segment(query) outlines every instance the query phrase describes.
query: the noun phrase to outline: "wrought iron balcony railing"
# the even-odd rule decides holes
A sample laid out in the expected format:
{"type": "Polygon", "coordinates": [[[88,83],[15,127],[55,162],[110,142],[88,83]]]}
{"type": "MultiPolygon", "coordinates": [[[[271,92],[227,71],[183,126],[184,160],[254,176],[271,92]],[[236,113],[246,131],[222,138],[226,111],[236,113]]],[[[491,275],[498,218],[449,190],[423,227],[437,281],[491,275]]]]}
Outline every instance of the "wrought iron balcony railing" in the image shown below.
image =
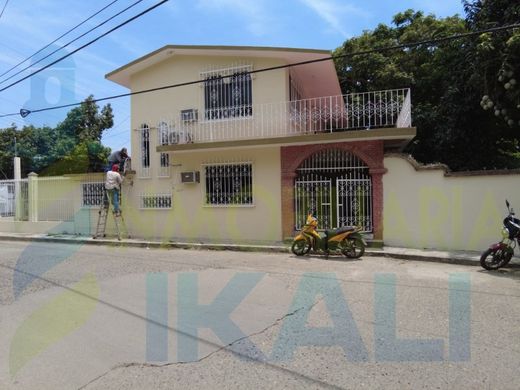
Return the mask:
{"type": "Polygon", "coordinates": [[[165,145],[189,143],[201,143],[294,136],[319,133],[394,127],[411,127],[411,105],[409,88],[324,97],[277,103],[219,108],[217,113],[212,110],[207,110],[200,115],[196,110],[185,110],[175,115],[175,119],[161,121],[157,124],[159,145],[165,145]]]}

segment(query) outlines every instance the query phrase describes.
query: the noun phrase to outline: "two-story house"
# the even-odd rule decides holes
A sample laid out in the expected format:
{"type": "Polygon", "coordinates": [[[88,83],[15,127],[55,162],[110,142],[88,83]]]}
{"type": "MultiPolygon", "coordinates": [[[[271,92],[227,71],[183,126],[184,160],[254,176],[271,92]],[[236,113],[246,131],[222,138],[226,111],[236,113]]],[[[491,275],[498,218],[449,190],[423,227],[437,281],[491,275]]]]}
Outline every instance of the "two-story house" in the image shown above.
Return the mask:
{"type": "Polygon", "coordinates": [[[195,241],[276,242],[289,237],[303,224],[309,209],[314,209],[323,229],[349,225],[361,225],[377,239],[383,239],[382,227],[384,151],[399,149],[416,135],[410,118],[410,90],[404,89],[342,95],[334,64],[331,60],[311,62],[331,57],[330,51],[264,47],[193,46],[167,45],[110,73],[105,77],[135,92],[156,88],[153,92],[131,95],[131,135],[132,165],[136,172],[132,186],[127,187],[126,217],[129,230],[136,236],[195,241]],[[299,62],[310,62],[304,65],[286,66],[299,62]]]}

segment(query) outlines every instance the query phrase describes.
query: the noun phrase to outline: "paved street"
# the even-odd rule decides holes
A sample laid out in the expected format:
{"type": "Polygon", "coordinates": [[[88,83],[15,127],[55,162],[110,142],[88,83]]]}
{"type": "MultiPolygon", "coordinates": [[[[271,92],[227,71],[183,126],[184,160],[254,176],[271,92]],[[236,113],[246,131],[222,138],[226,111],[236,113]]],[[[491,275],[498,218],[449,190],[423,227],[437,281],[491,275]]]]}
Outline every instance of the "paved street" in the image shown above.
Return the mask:
{"type": "Polygon", "coordinates": [[[0,389],[70,389],[277,388],[492,389],[517,389],[520,360],[520,272],[518,268],[489,273],[477,267],[368,257],[353,261],[338,257],[324,258],[317,256],[298,258],[290,254],[133,248],[70,244],[13,242],[3,241],[0,247],[0,389]]]}

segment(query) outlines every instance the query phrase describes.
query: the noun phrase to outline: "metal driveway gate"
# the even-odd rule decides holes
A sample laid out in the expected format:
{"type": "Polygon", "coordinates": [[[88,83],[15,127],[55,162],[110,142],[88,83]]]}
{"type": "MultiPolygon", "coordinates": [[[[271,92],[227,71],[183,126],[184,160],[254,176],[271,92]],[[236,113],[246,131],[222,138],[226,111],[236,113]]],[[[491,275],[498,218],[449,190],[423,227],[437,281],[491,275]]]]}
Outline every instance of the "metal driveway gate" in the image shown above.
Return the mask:
{"type": "Polygon", "coordinates": [[[336,182],[337,200],[337,226],[362,226],[364,231],[368,232],[372,232],[372,190],[371,179],[348,179],[338,178],[336,182]]]}
{"type": "Polygon", "coordinates": [[[318,176],[312,175],[304,178],[308,180],[296,180],[295,185],[296,220],[296,229],[300,229],[305,223],[309,210],[313,210],[314,215],[319,219],[319,229],[328,229],[331,225],[332,215],[331,204],[332,200],[331,179],[322,179],[318,176]]]}
{"type": "Polygon", "coordinates": [[[362,227],[364,231],[369,232],[373,231],[372,218],[372,184],[368,166],[355,155],[341,150],[330,149],[319,152],[305,160],[297,170],[297,177],[295,181],[295,229],[300,229],[305,223],[309,210],[313,210],[319,221],[319,229],[327,229],[354,225],[362,227]]]}

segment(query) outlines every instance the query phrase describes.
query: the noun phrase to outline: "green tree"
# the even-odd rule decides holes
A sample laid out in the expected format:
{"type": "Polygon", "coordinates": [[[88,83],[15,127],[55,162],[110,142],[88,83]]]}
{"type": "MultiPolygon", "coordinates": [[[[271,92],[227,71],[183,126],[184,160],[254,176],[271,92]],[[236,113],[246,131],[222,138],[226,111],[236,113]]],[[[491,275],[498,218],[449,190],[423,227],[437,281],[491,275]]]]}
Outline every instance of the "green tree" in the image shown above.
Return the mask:
{"type": "Polygon", "coordinates": [[[59,123],[56,129],[58,140],[55,146],[54,155],[59,156],[61,160],[69,165],[66,169],[64,163],[57,164],[55,167],[51,167],[45,171],[49,174],[92,172],[101,171],[111,150],[101,145],[101,139],[103,131],[113,126],[113,112],[110,104],[105,105],[100,111],[98,105],[94,102],[94,98],[91,94],[80,106],[70,110],[63,122],[59,123]],[[84,161],[85,155],[89,163],[84,167],[84,161]]]}
{"type": "Polygon", "coordinates": [[[113,116],[110,104],[105,105],[100,111],[98,106],[94,101],[93,96],[89,96],[81,105],[69,111],[65,119],[54,128],[46,127],[38,128],[31,125],[19,129],[14,125],[5,129],[0,129],[0,178],[11,178],[13,174],[13,158],[15,154],[15,138],[17,147],[17,155],[21,157],[23,176],[32,171],[44,175],[57,175],[69,173],[80,173],[101,171],[111,150],[100,143],[103,131],[113,126],[113,116]]]}
{"type": "Polygon", "coordinates": [[[4,179],[13,178],[13,158],[15,155],[15,139],[17,136],[17,128],[13,123],[10,127],[0,130],[0,177],[4,179]]]}
{"type": "MultiPolygon", "coordinates": [[[[472,44],[473,54],[473,61],[479,65],[475,70],[476,77],[482,81],[482,98],[480,104],[483,109],[489,111],[498,121],[503,122],[512,128],[520,126],[520,30],[516,29],[494,34],[487,33],[483,34],[472,44]]],[[[520,3],[503,0],[473,1],[464,1],[464,5],[467,15],[467,22],[471,29],[478,30],[497,26],[520,23],[520,3]]]]}
{"type": "Polygon", "coordinates": [[[513,167],[520,167],[520,161],[516,156],[518,140],[503,124],[498,124],[495,117],[484,111],[480,105],[482,97],[482,82],[478,69],[480,65],[472,39],[459,39],[436,45],[431,44],[397,50],[379,52],[367,55],[348,56],[349,53],[437,38],[470,31],[477,27],[457,16],[441,18],[409,10],[395,15],[392,26],[380,25],[373,31],[366,31],[360,36],[347,40],[334,54],[348,55],[335,61],[344,93],[408,87],[412,90],[412,109],[414,124],[417,128],[417,136],[407,149],[418,160],[426,163],[441,162],[448,164],[454,170],[513,167]]]}
{"type": "Polygon", "coordinates": [[[36,128],[33,126],[25,126],[20,130],[13,124],[11,127],[0,130],[0,176],[3,178],[13,178],[13,157],[17,156],[21,158],[22,174],[25,175],[31,171],[40,172],[42,168],[50,164],[53,160],[50,151],[54,142],[53,135],[53,129],[48,127],[36,128]]]}

